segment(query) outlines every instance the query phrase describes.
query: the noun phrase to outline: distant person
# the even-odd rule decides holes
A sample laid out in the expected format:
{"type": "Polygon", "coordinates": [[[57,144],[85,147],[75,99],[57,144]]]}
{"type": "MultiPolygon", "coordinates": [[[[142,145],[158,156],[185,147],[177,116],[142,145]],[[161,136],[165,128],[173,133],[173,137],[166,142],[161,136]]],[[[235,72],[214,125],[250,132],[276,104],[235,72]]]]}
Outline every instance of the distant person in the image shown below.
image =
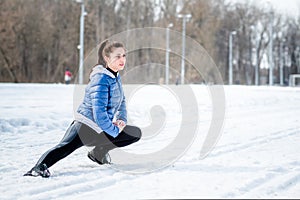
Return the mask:
{"type": "Polygon", "coordinates": [[[175,84],[178,85],[179,85],[180,81],[180,77],[178,76],[177,75],[175,84]]]}
{"type": "Polygon", "coordinates": [[[129,145],[141,139],[141,131],[138,127],[127,125],[127,115],[126,104],[121,82],[119,71],[123,70],[126,62],[125,46],[121,43],[107,40],[101,43],[98,52],[98,64],[94,66],[90,75],[90,80],[86,88],[84,98],[75,115],[75,119],[69,127],[66,132],[60,143],[43,154],[33,168],[23,176],[40,176],[46,178],[50,176],[50,172],[48,168],[67,156],[77,149],[83,146],[91,146],[94,148],[88,154],[88,158],[101,165],[110,163],[110,157],[108,153],[112,149],[129,145]]]}
{"type": "Polygon", "coordinates": [[[68,84],[66,85],[70,84],[70,83],[72,79],[72,74],[68,68],[67,68],[65,72],[65,77],[64,75],[65,83],[66,84],[68,84]]]}

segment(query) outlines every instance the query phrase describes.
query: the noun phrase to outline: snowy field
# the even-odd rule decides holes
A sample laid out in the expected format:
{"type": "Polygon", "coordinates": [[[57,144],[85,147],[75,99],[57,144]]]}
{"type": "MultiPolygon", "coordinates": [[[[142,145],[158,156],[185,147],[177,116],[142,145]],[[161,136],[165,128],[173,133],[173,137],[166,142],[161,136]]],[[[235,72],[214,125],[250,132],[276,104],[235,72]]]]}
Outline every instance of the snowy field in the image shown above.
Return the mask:
{"type": "MultiPolygon", "coordinates": [[[[229,86],[224,86],[226,101],[226,115],[221,136],[216,146],[206,158],[200,160],[199,155],[204,137],[209,127],[212,109],[210,96],[205,86],[197,85],[190,86],[196,94],[199,113],[198,117],[191,108],[189,118],[199,120],[199,126],[197,130],[197,136],[186,153],[172,164],[162,169],[146,173],[129,173],[107,166],[99,166],[88,159],[87,154],[88,149],[84,147],[77,150],[68,157],[60,161],[50,168],[52,175],[49,179],[38,177],[23,177],[22,175],[30,169],[44,152],[58,143],[73,118],[73,100],[74,86],[57,84],[0,84],[0,140],[1,144],[0,153],[0,199],[151,199],[174,198],[300,198],[300,88],[229,86]]],[[[166,122],[163,129],[159,131],[157,135],[144,138],[137,143],[127,147],[127,151],[147,154],[162,145],[176,134],[176,126],[181,122],[180,115],[181,109],[188,109],[188,107],[181,108],[171,94],[169,98],[158,93],[162,89],[157,86],[150,86],[145,94],[141,92],[134,97],[128,97],[128,112],[131,122],[146,129],[153,120],[148,112],[154,104],[161,104],[165,111],[166,122]]],[[[125,91],[130,86],[124,86],[125,91]]]]}

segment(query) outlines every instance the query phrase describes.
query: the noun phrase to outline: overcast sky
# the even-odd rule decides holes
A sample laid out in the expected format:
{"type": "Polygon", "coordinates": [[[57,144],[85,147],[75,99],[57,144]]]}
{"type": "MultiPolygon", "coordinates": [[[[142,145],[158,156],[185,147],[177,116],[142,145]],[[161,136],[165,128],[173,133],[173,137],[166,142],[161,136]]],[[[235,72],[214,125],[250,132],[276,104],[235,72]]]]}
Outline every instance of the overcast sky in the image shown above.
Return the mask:
{"type": "MultiPolygon", "coordinates": [[[[284,13],[293,15],[297,15],[299,14],[300,4],[300,0],[269,0],[274,6],[275,9],[279,10],[279,11],[284,13]]],[[[263,0],[266,1],[268,0],[263,0]]]]}
{"type": "MultiPolygon", "coordinates": [[[[254,2],[260,6],[265,6],[266,8],[268,4],[265,2],[270,2],[272,5],[273,3],[274,9],[275,9],[280,12],[286,14],[294,16],[298,16],[300,13],[300,0],[250,0],[250,1],[254,2]]],[[[249,2],[249,0],[228,0],[228,1],[235,2],[241,2],[245,1],[249,2]]]]}

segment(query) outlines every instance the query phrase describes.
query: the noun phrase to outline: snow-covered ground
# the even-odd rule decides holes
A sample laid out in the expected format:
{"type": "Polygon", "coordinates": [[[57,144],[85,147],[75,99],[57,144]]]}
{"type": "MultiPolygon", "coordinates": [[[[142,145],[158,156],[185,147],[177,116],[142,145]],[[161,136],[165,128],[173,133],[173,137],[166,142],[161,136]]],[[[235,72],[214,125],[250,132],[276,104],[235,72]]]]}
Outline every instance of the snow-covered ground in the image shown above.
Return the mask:
{"type": "MultiPolygon", "coordinates": [[[[140,92],[133,97],[128,97],[128,111],[131,122],[146,129],[154,120],[149,113],[151,107],[160,103],[163,110],[162,114],[166,119],[162,130],[155,130],[156,134],[147,133],[145,137],[137,143],[125,148],[125,151],[148,154],[164,146],[176,136],[177,126],[186,119],[179,118],[183,108],[190,113],[189,118],[199,120],[196,137],[187,152],[181,157],[170,165],[159,170],[143,173],[130,173],[107,166],[99,166],[89,160],[86,156],[88,149],[83,147],[77,150],[68,157],[60,161],[50,168],[52,175],[49,179],[29,177],[22,177],[23,173],[30,169],[44,152],[58,143],[73,118],[73,103],[75,87],[71,85],[51,84],[0,84],[0,152],[0,187],[1,199],[122,199],[177,198],[300,198],[300,88],[229,86],[224,86],[226,101],[226,113],[222,134],[216,146],[206,158],[200,160],[199,156],[204,137],[211,123],[211,116],[212,108],[210,96],[206,86],[197,85],[187,86],[192,88],[197,98],[198,114],[193,111],[188,105],[180,106],[174,94],[164,96],[163,87],[155,86],[149,86],[146,93],[140,92]]],[[[159,108],[156,114],[159,119],[158,113],[162,111],[159,108]]],[[[132,86],[124,86],[126,90],[132,86]]]]}

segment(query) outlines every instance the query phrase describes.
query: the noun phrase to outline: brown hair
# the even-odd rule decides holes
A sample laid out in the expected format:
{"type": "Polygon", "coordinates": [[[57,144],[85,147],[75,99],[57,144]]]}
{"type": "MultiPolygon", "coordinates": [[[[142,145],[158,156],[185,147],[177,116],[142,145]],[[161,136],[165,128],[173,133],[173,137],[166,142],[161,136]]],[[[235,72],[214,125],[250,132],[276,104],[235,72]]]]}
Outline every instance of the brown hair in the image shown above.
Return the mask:
{"type": "Polygon", "coordinates": [[[104,40],[100,45],[99,49],[98,50],[98,65],[103,65],[101,66],[107,67],[106,64],[106,60],[105,62],[104,56],[110,57],[109,56],[109,54],[112,53],[115,48],[120,48],[120,47],[124,48],[124,47],[123,43],[114,41],[106,40],[104,40]]]}

